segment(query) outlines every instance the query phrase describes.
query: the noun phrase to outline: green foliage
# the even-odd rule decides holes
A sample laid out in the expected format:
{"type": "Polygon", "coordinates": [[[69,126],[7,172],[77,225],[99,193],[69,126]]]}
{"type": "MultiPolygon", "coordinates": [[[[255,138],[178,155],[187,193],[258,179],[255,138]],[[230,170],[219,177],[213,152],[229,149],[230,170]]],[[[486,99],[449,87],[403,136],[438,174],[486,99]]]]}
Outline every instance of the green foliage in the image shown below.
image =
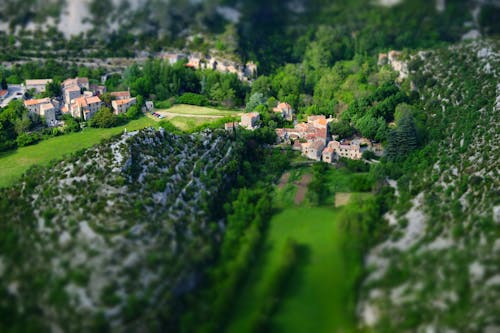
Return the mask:
{"type": "Polygon", "coordinates": [[[44,94],[45,97],[58,97],[62,96],[62,91],[60,82],[53,81],[46,84],[46,90],[44,94]]]}
{"type": "MultiPolygon", "coordinates": [[[[246,112],[251,112],[255,110],[258,106],[264,105],[265,107],[266,99],[264,95],[264,94],[260,92],[256,92],[251,95],[247,103],[245,108],[246,112]]],[[[267,110],[267,107],[264,109],[267,110]]]]}
{"type": "Polygon", "coordinates": [[[308,190],[307,194],[310,201],[312,203],[315,205],[323,205],[329,197],[330,193],[330,189],[328,185],[327,174],[327,170],[329,169],[329,165],[326,163],[318,162],[313,164],[312,169],[312,181],[308,185],[308,190]]]}
{"type": "Polygon", "coordinates": [[[39,141],[40,141],[41,138],[39,134],[37,133],[21,133],[16,139],[17,146],[20,147],[21,147],[33,144],[39,141]]]}
{"type": "Polygon", "coordinates": [[[193,93],[185,93],[178,97],[176,101],[179,104],[185,104],[201,106],[205,106],[209,104],[209,103],[208,99],[204,96],[199,94],[193,93]]]}
{"type": "Polygon", "coordinates": [[[418,147],[417,131],[413,117],[412,113],[405,112],[399,120],[396,128],[390,131],[388,138],[387,153],[388,158],[395,160],[403,158],[409,153],[414,150],[418,147]]]}
{"type": "Polygon", "coordinates": [[[136,103],[138,104],[133,105],[129,108],[125,114],[127,119],[131,120],[136,119],[138,119],[142,114],[141,108],[140,104],[136,103]]]}
{"type": "Polygon", "coordinates": [[[108,128],[118,125],[118,117],[115,115],[113,113],[108,107],[103,107],[97,111],[92,117],[89,122],[89,123],[91,127],[108,128]]]}

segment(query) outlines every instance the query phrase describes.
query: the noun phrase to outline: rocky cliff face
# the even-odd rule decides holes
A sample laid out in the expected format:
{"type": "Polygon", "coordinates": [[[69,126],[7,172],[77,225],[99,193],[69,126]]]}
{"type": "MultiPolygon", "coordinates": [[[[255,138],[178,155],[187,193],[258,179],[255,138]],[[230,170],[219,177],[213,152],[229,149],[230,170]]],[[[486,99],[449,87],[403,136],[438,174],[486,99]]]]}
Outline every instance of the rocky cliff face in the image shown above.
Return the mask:
{"type": "Polygon", "coordinates": [[[420,91],[429,130],[430,142],[421,154],[408,163],[410,171],[398,181],[399,206],[408,208],[395,210],[386,215],[393,229],[387,240],[373,249],[365,260],[371,272],[363,284],[363,295],[359,307],[360,314],[367,326],[375,327],[377,331],[421,332],[496,332],[500,330],[497,311],[500,307],[500,241],[497,236],[500,229],[499,164],[500,87],[499,82],[500,68],[499,43],[495,41],[479,41],[432,52],[420,52],[413,61],[411,78],[415,80],[420,91]]]}
{"type": "Polygon", "coordinates": [[[90,331],[108,327],[116,330],[149,331],[157,329],[175,315],[174,302],[178,296],[193,289],[222,232],[223,221],[214,212],[219,194],[229,188],[237,156],[234,145],[225,132],[207,132],[190,135],[174,135],[162,131],[144,130],[137,133],[129,133],[55,164],[51,167],[34,170],[17,185],[9,189],[2,190],[0,256],[0,312],[11,311],[14,323],[32,323],[36,329],[45,330],[49,327],[56,331],[90,331]]]}

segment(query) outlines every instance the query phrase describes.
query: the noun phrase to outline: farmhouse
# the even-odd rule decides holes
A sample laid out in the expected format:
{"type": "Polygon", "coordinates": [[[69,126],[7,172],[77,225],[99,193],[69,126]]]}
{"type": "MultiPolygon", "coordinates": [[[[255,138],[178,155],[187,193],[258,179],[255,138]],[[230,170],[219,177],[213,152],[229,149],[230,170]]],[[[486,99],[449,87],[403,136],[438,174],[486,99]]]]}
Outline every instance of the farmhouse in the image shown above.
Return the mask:
{"type": "Polygon", "coordinates": [[[360,159],[362,155],[359,144],[353,143],[349,142],[351,141],[345,140],[344,140],[340,142],[335,140],[331,142],[330,142],[328,146],[333,148],[335,153],[338,159],[338,157],[343,157],[351,159],[360,159]]]}
{"type": "Polygon", "coordinates": [[[240,125],[245,128],[250,129],[255,129],[258,121],[260,120],[260,114],[257,112],[249,112],[251,113],[246,113],[241,116],[241,121],[240,125]]]}
{"type": "Polygon", "coordinates": [[[319,141],[309,141],[309,142],[302,144],[302,153],[307,157],[314,160],[320,161],[322,156],[323,148],[324,150],[325,145],[323,142],[319,141]]]}
{"type": "Polygon", "coordinates": [[[278,107],[273,108],[273,112],[277,113],[275,114],[280,114],[283,118],[289,121],[292,121],[293,119],[293,110],[289,103],[280,103],[276,106],[278,107]]]}
{"type": "Polygon", "coordinates": [[[53,126],[57,125],[56,114],[56,108],[52,102],[47,103],[43,104],[40,107],[40,115],[45,117],[45,120],[48,126],[53,126]]]}
{"type": "Polygon", "coordinates": [[[88,78],[82,77],[84,78],[77,78],[79,77],[75,78],[66,79],[62,84],[63,89],[66,89],[73,86],[77,86],[78,87],[82,90],[90,90],[89,82],[88,78]]]}
{"type": "Polygon", "coordinates": [[[231,131],[235,130],[238,126],[239,125],[238,122],[229,122],[224,124],[224,127],[226,131],[231,131]]]}
{"type": "Polygon", "coordinates": [[[52,83],[54,81],[51,79],[36,79],[32,80],[26,80],[25,82],[25,86],[26,90],[31,90],[31,89],[35,90],[36,93],[42,93],[46,91],[46,86],[48,83],[52,83]]]}
{"type": "Polygon", "coordinates": [[[102,104],[102,102],[99,97],[95,96],[89,97],[83,96],[73,100],[69,108],[70,113],[74,117],[80,118],[83,114],[84,121],[90,119],[94,114],[94,113],[98,111],[102,104]]]}
{"type": "Polygon", "coordinates": [[[50,98],[45,98],[41,99],[33,99],[24,101],[24,104],[27,109],[31,112],[40,115],[40,109],[41,105],[45,104],[50,103],[50,98]]]}
{"type": "Polygon", "coordinates": [[[64,102],[68,107],[71,103],[71,101],[75,99],[80,97],[82,95],[81,92],[81,88],[77,86],[70,86],[68,87],[63,89],[64,102]]]}
{"type": "Polygon", "coordinates": [[[112,92],[111,91],[110,96],[115,98],[117,100],[123,100],[130,99],[131,97],[130,91],[120,91],[116,92],[112,92]]]}
{"type": "Polygon", "coordinates": [[[114,113],[117,115],[125,112],[132,106],[136,104],[136,98],[129,98],[125,99],[120,99],[112,101],[112,105],[114,113]]]}

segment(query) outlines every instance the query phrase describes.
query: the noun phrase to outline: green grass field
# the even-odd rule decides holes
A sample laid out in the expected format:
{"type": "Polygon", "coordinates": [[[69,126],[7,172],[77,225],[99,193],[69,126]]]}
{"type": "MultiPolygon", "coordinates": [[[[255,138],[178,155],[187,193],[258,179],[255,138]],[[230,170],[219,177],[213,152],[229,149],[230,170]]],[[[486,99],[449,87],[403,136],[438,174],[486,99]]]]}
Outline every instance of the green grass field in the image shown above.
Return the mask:
{"type": "Polygon", "coordinates": [[[31,166],[35,164],[39,164],[43,165],[54,159],[62,158],[65,155],[97,144],[103,139],[124,131],[125,128],[130,131],[141,129],[150,126],[157,126],[157,123],[146,117],[131,121],[127,125],[107,129],[93,128],[86,128],[82,131],[44,140],[35,145],[19,148],[16,150],[3,153],[0,154],[0,187],[4,187],[12,184],[31,166]]]}
{"type": "Polygon", "coordinates": [[[337,211],[332,208],[291,207],[284,210],[272,219],[261,254],[244,287],[235,307],[236,311],[228,331],[232,333],[248,332],[252,317],[265,301],[266,287],[275,267],[280,259],[281,250],[289,237],[296,240],[301,247],[297,266],[287,282],[286,293],[280,301],[277,310],[272,319],[271,332],[350,332],[354,326],[354,283],[357,272],[347,268],[352,266],[346,265],[342,251],[342,231],[336,222],[337,211]]]}
{"type": "Polygon", "coordinates": [[[207,117],[201,118],[190,117],[180,116],[175,116],[170,118],[168,116],[167,118],[173,125],[183,131],[189,131],[194,129],[197,127],[207,123],[211,123],[220,119],[221,118],[211,118],[207,117]]]}
{"type": "Polygon", "coordinates": [[[198,106],[182,104],[177,104],[167,109],[159,109],[155,111],[161,114],[165,112],[170,113],[181,115],[189,115],[210,116],[222,117],[229,116],[239,116],[243,113],[239,111],[220,110],[213,108],[198,106]]]}
{"type": "MultiPolygon", "coordinates": [[[[155,112],[161,114],[176,127],[184,131],[189,131],[194,129],[199,126],[216,121],[224,117],[240,117],[243,112],[236,111],[220,110],[213,108],[189,105],[182,104],[178,104],[166,109],[156,109],[155,112]]],[[[152,116],[150,118],[156,121],[162,120],[152,116]]]]}
{"type": "MultiPolygon", "coordinates": [[[[310,173],[309,166],[290,169],[287,184],[275,189],[274,204],[280,211],[270,222],[262,248],[244,285],[234,307],[234,312],[227,331],[231,333],[250,332],[252,321],[265,303],[269,282],[280,260],[285,242],[290,238],[299,244],[298,259],[294,272],[286,281],[285,292],[280,299],[276,312],[272,315],[270,332],[352,332],[355,326],[355,313],[356,281],[361,271],[361,262],[355,261],[356,255],[346,255],[344,245],[348,240],[338,222],[339,213],[343,208],[334,208],[333,193],[331,203],[324,207],[311,207],[307,200],[297,206],[292,202],[297,189],[294,183],[306,173],[310,173]]],[[[328,183],[332,189],[349,191],[349,184],[352,174],[345,170],[338,170],[333,168],[329,172],[328,183]]],[[[352,197],[368,197],[370,193],[352,193],[352,197]]]]}

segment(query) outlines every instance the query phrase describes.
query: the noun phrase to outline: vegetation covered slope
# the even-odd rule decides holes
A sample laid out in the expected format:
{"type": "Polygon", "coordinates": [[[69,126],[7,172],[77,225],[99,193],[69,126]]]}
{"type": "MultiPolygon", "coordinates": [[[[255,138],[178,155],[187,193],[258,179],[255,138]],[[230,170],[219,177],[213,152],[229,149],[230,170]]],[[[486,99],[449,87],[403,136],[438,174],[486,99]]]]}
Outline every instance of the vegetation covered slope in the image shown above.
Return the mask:
{"type": "Polygon", "coordinates": [[[412,77],[420,92],[421,98],[420,106],[426,114],[430,143],[422,150],[412,154],[402,165],[388,164],[389,174],[399,178],[397,188],[398,201],[387,217],[393,228],[388,240],[371,250],[366,263],[371,272],[362,286],[362,299],[359,310],[365,324],[375,327],[375,331],[419,332],[424,331],[494,332],[500,330],[498,318],[500,282],[499,268],[500,250],[499,152],[499,124],[500,68],[499,45],[497,41],[479,41],[430,52],[420,52],[411,63],[412,77]]]}
{"type": "Polygon", "coordinates": [[[48,327],[65,331],[94,331],[111,328],[118,331],[162,331],[176,314],[174,303],[178,297],[195,288],[205,263],[213,256],[214,245],[222,234],[224,221],[219,201],[234,180],[238,167],[238,146],[224,131],[214,132],[207,131],[190,135],[174,135],[162,130],[145,129],[139,132],[124,134],[96,147],[75,154],[70,158],[46,167],[33,168],[13,187],[0,191],[0,332],[48,331],[48,327]]]}

